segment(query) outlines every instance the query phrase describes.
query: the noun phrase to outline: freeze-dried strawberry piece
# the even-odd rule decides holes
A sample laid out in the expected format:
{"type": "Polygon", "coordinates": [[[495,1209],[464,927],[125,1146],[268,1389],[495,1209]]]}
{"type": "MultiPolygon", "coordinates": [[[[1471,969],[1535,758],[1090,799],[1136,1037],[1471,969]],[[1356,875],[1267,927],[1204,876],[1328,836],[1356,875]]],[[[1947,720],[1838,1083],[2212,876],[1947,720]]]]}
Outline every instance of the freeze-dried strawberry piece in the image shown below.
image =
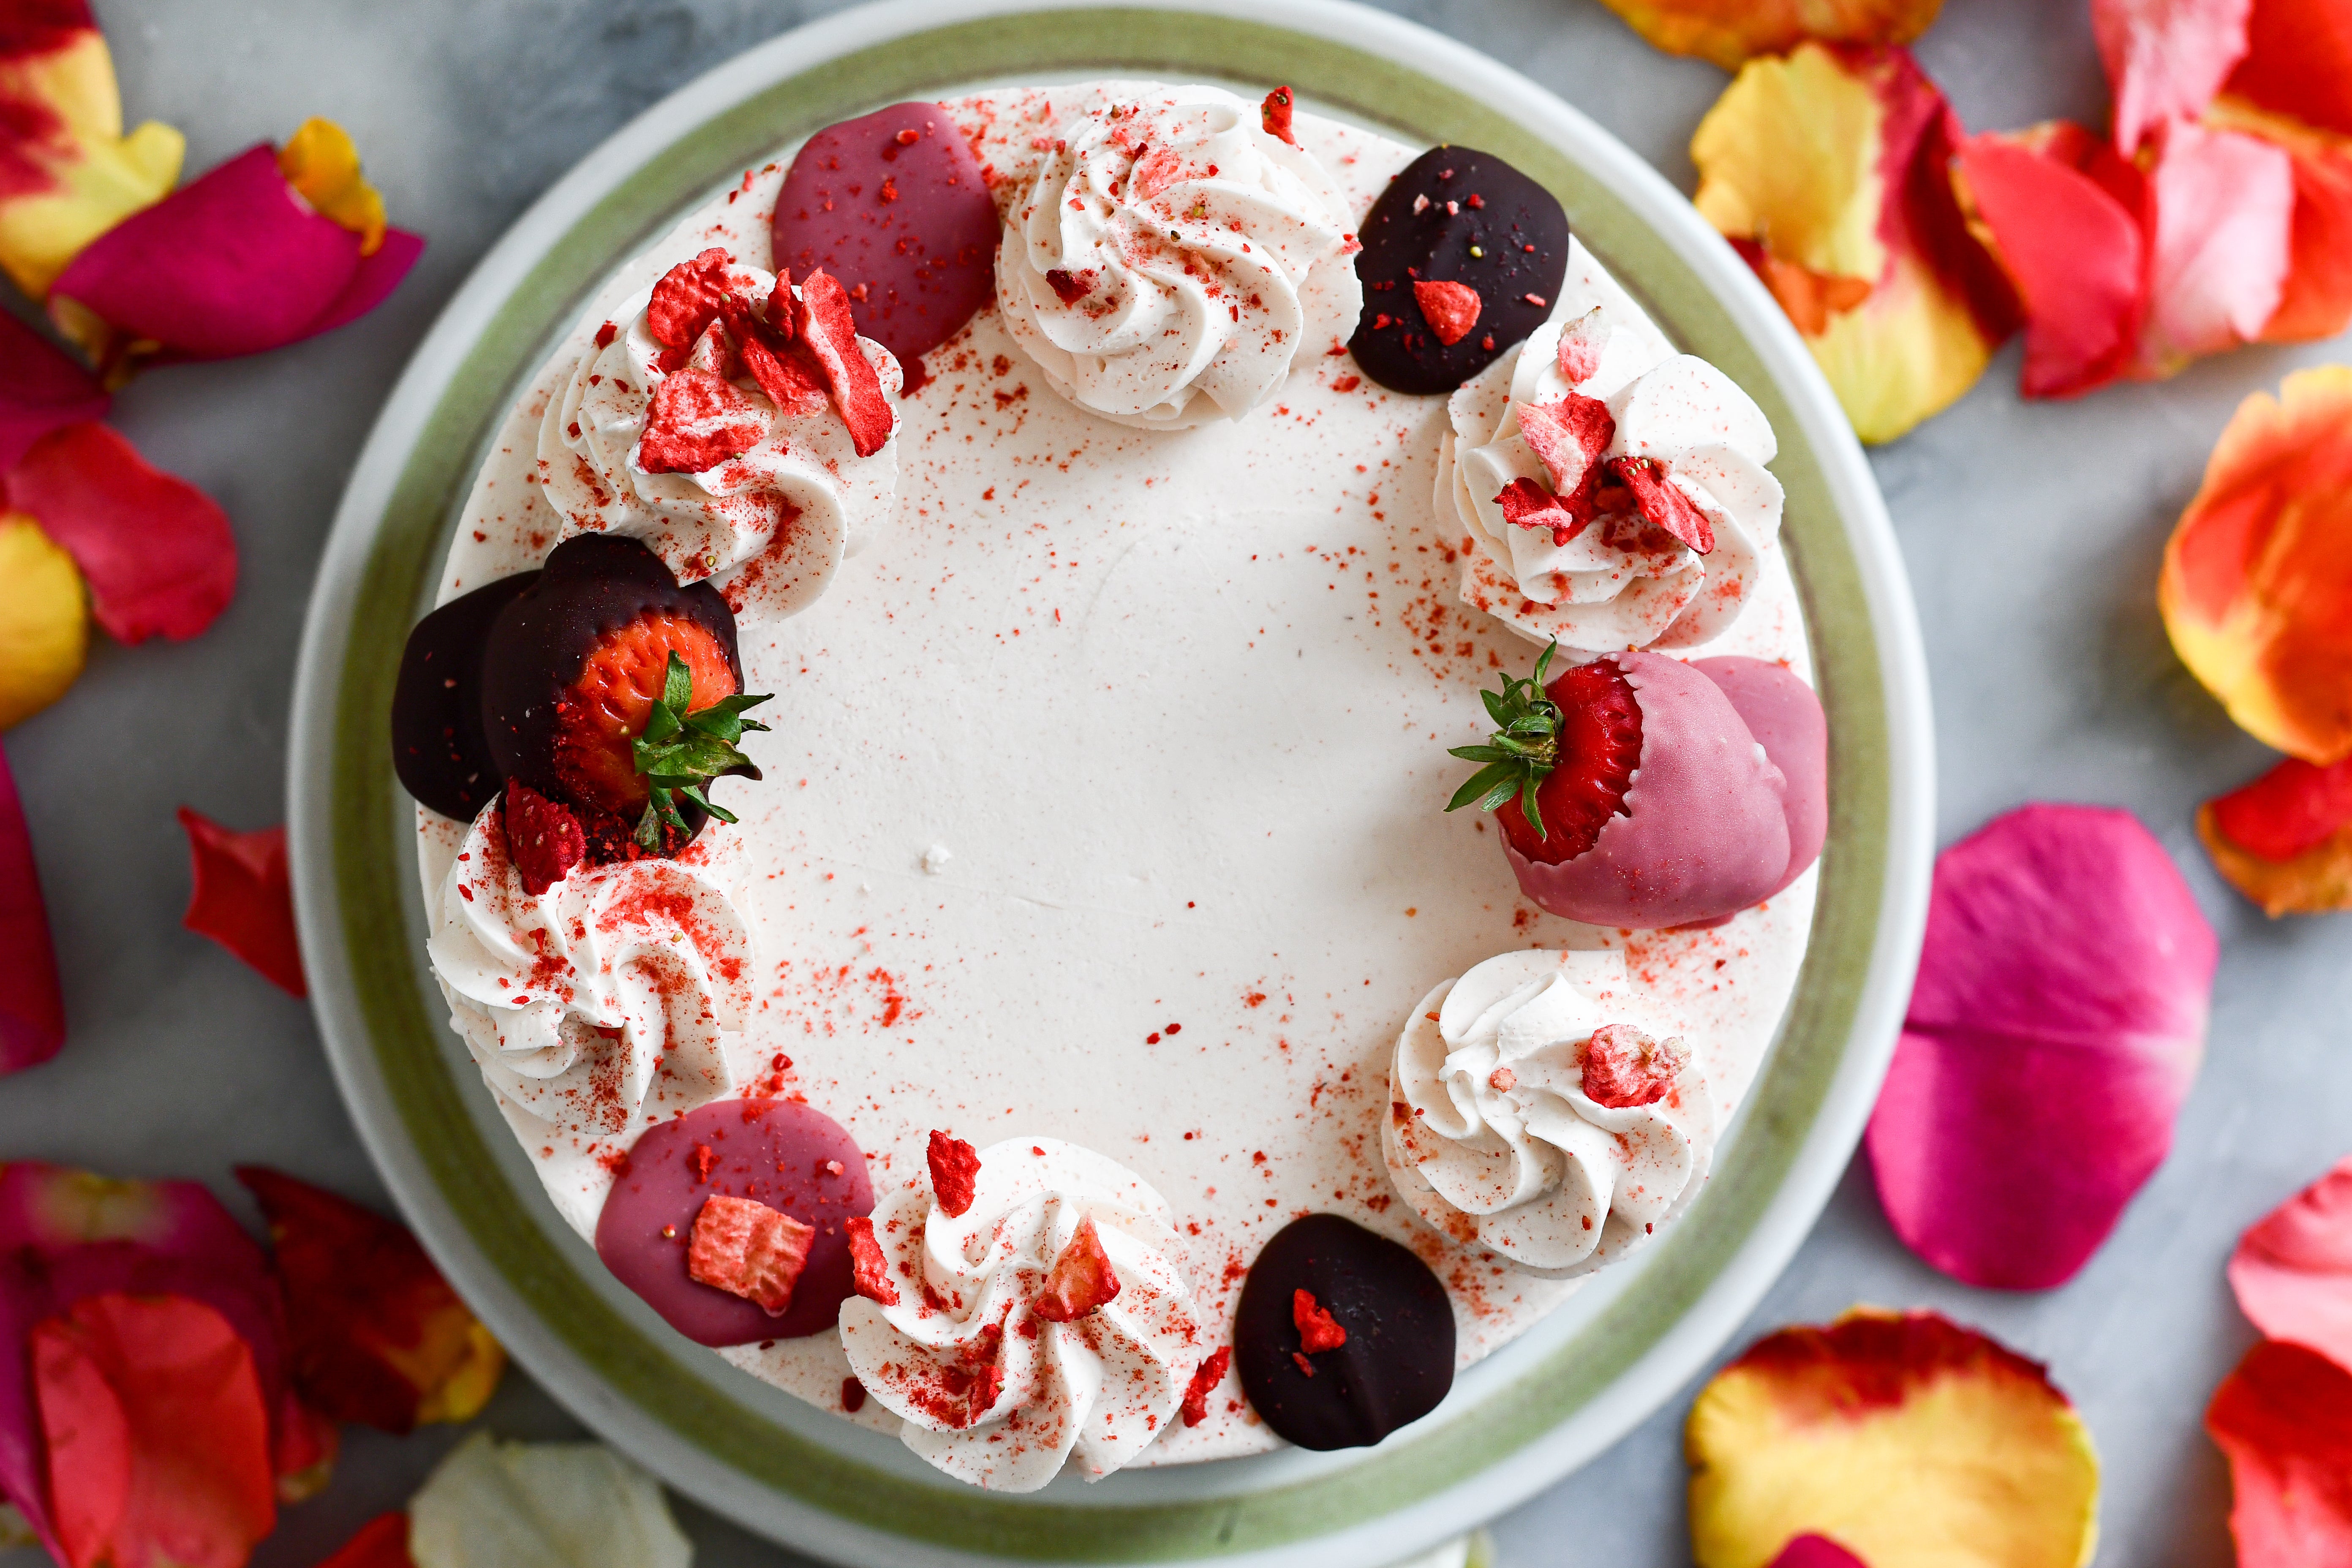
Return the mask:
{"type": "Polygon", "coordinates": [[[1610,1024],[1596,1029],[1579,1053],[1582,1074],[1582,1091],[1587,1098],[1606,1109],[1627,1109],[1653,1103],[1665,1097],[1686,1063],[1688,1054],[1679,1039],[1670,1038],[1661,1043],[1632,1025],[1610,1024]]]}
{"type": "Polygon", "coordinates": [[[1293,127],[1295,102],[1292,89],[1286,85],[1277,87],[1267,93],[1261,106],[1262,125],[1265,132],[1286,143],[1297,146],[1293,127]]]}
{"type": "Polygon", "coordinates": [[[1594,498],[1601,470],[1601,458],[1615,437],[1615,420],[1604,402],[1573,392],[1555,403],[1541,405],[1520,404],[1516,407],[1522,437],[1544,464],[1561,503],[1580,522],[1589,521],[1595,513],[1594,498]]]}
{"type": "Polygon", "coordinates": [[[1219,1348],[1201,1363],[1191,1377],[1181,1401],[1181,1414],[1183,1424],[1188,1427],[1198,1426],[1207,1418],[1207,1396],[1225,1379],[1233,1352],[1229,1346],[1219,1348]]]}
{"type": "Polygon", "coordinates": [[[1595,307],[1563,330],[1558,347],[1557,361],[1561,373],[1572,384],[1580,384],[1598,373],[1607,332],[1600,321],[1600,307],[1595,307]]]}
{"type": "Polygon", "coordinates": [[[509,856],[529,895],[535,897],[544,894],[585,858],[585,834],[576,816],[565,805],[544,795],[518,780],[509,780],[504,805],[504,826],[509,856]]]}
{"type": "Polygon", "coordinates": [[[1559,499],[1531,479],[1515,479],[1495,497],[1509,526],[1549,530],[1556,544],[1564,545],[1573,540],[1590,521],[1590,515],[1580,519],[1563,506],[1559,499]]]}
{"type": "Polygon", "coordinates": [[[788,416],[803,417],[823,412],[829,404],[824,383],[798,354],[788,349],[780,353],[761,333],[755,333],[740,339],[742,363],[754,383],[788,416]]]}
{"type": "Polygon", "coordinates": [[[975,1148],[971,1144],[935,1129],[929,1134],[927,1157],[937,1205],[950,1217],[961,1217],[972,1205],[980,1163],[975,1148]]]}
{"type": "Polygon", "coordinates": [[[639,467],[647,473],[705,471],[756,445],[765,433],[765,421],[759,407],[728,381],[704,369],[683,368],[667,376],[656,390],[636,455],[639,467]]]}
{"type": "Polygon", "coordinates": [[[876,1237],[871,1218],[859,1215],[845,1221],[852,1259],[854,1285],[857,1294],[884,1306],[898,1305],[900,1297],[889,1276],[888,1267],[876,1237]]]}
{"type": "Polygon", "coordinates": [[[1084,275],[1076,274],[1066,269],[1056,268],[1047,270],[1045,276],[1048,284],[1060,300],[1066,305],[1075,304],[1091,292],[1091,268],[1084,275]]]}
{"type": "Polygon", "coordinates": [[[648,331],[656,341],[668,349],[689,349],[717,318],[732,289],[726,274],[732,258],[724,248],[712,247],[670,268],[655,286],[646,310],[648,331]]]}
{"type": "Polygon", "coordinates": [[[856,455],[866,458],[880,450],[895,432],[896,415],[874,369],[858,345],[848,297],[837,280],[822,270],[804,279],[794,320],[796,334],[815,359],[841,416],[850,429],[856,455]]]}
{"type": "Polygon", "coordinates": [[[751,1199],[715,1194],[705,1201],[692,1229],[688,1256],[688,1273],[694,1279],[753,1301],[771,1316],[782,1315],[807,1260],[815,1228],[781,1211],[751,1199]]]}
{"type": "Polygon", "coordinates": [[[1301,1335],[1302,1350],[1309,1355],[1339,1348],[1347,1342],[1347,1330],[1338,1323],[1328,1310],[1321,1306],[1312,1293],[1303,1288],[1295,1289],[1293,1297],[1293,1320],[1301,1335]]]}
{"type": "Polygon", "coordinates": [[[1433,280],[1416,280],[1412,285],[1415,301],[1440,343],[1449,347],[1458,342],[1475,328],[1483,306],[1476,289],[1458,282],[1433,280]]]}
{"type": "Polygon", "coordinates": [[[1652,458],[1613,458],[1609,466],[1612,472],[1630,491],[1643,517],[1702,555],[1711,552],[1715,542],[1711,524],[1706,515],[1679,487],[1672,482],[1664,465],[1652,458]]]}
{"type": "Polygon", "coordinates": [[[1037,1315],[1052,1322],[1071,1322],[1117,1298],[1120,1288],[1092,1217],[1082,1219],[1072,1239],[1055,1262],[1034,1305],[1037,1315]]]}

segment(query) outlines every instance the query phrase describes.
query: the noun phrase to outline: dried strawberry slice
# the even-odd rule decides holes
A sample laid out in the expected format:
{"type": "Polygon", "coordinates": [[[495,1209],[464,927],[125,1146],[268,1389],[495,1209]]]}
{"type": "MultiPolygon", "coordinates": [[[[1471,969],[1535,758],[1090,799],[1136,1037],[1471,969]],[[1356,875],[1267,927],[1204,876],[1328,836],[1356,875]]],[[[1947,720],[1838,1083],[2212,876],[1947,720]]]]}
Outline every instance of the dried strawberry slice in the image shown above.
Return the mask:
{"type": "Polygon", "coordinates": [[[688,350],[719,315],[732,289],[727,274],[733,258],[723,248],[712,247],[670,268],[655,286],[646,310],[648,331],[656,342],[674,350],[688,350]]]}
{"type": "Polygon", "coordinates": [[[565,805],[548,797],[518,780],[509,780],[504,808],[504,826],[509,856],[529,895],[541,897],[585,858],[586,837],[578,817],[565,805]]]}
{"type": "Polygon", "coordinates": [[[692,1229],[688,1256],[688,1273],[694,1279],[753,1301],[771,1316],[781,1316],[791,1302],[793,1289],[805,1267],[815,1228],[777,1209],[751,1199],[715,1194],[705,1201],[692,1229]]]}
{"type": "Polygon", "coordinates": [[[950,1217],[960,1217],[971,1207],[981,1163],[973,1145],[934,1129],[929,1135],[927,1158],[937,1204],[950,1217]]]}
{"type": "Polygon", "coordinates": [[[637,451],[637,464],[647,473],[706,471],[755,446],[766,433],[766,421],[760,408],[730,383],[710,371],[687,366],[667,376],[656,389],[637,451]]]}
{"type": "Polygon", "coordinates": [[[856,1294],[884,1306],[898,1305],[900,1297],[889,1275],[888,1266],[877,1239],[871,1217],[858,1216],[845,1221],[853,1265],[853,1278],[856,1294]]]}
{"type": "Polygon", "coordinates": [[[1207,1397],[1223,1382],[1228,1372],[1232,1357],[1232,1349],[1228,1346],[1217,1349],[1198,1365],[1188,1383],[1181,1405],[1181,1414],[1183,1424],[1188,1427],[1198,1426],[1207,1418],[1207,1397]]]}
{"type": "Polygon", "coordinates": [[[1666,1097],[1687,1061],[1687,1054],[1678,1038],[1660,1042],[1631,1025],[1612,1023],[1596,1029],[1579,1053],[1582,1074],[1582,1091],[1588,1099],[1603,1108],[1620,1110],[1652,1104],[1666,1097]]]}
{"type": "Polygon", "coordinates": [[[1347,1330],[1339,1325],[1328,1309],[1321,1306],[1312,1293],[1303,1288],[1295,1289],[1293,1297],[1293,1320],[1301,1336],[1302,1350],[1309,1355],[1339,1348],[1347,1342],[1347,1330]]]}
{"type": "Polygon", "coordinates": [[[1680,488],[1671,481],[1664,465],[1651,458],[1612,458],[1609,470],[1631,491],[1635,504],[1644,520],[1666,531],[1700,555],[1712,552],[1715,542],[1710,521],[1680,488]]]}
{"type": "Polygon", "coordinates": [[[1561,503],[1561,500],[1530,479],[1513,479],[1495,499],[1508,526],[1550,530],[1556,545],[1565,545],[1580,533],[1591,519],[1578,517],[1561,503]]]}
{"type": "Polygon", "coordinates": [[[896,415],[874,369],[858,345],[848,297],[836,279],[822,270],[811,273],[803,282],[795,322],[796,334],[814,356],[853,439],[857,456],[869,457],[879,451],[895,432],[896,415]]]}
{"type": "Polygon", "coordinates": [[[1091,1216],[1081,1220],[1073,1237],[1054,1264],[1034,1305],[1038,1316],[1053,1322],[1071,1322],[1117,1298],[1121,1289],[1091,1216]]]}
{"type": "Polygon", "coordinates": [[[1295,104],[1292,89],[1286,85],[1275,88],[1266,94],[1261,107],[1262,125],[1266,133],[1286,143],[1297,146],[1293,127],[1295,104]]]}
{"type": "Polygon", "coordinates": [[[1481,299],[1475,288],[1457,282],[1435,280],[1416,280],[1412,286],[1415,301],[1440,343],[1451,347],[1474,331],[1482,311],[1481,299]]]}

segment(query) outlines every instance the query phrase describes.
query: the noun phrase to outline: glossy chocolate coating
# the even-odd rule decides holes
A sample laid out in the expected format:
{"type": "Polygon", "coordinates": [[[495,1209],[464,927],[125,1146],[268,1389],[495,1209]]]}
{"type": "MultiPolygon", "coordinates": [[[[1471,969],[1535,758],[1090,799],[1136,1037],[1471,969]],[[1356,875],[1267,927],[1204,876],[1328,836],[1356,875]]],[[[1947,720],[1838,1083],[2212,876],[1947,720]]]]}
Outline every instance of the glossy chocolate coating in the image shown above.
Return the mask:
{"type": "Polygon", "coordinates": [[[1409,1249],[1339,1215],[1323,1214],[1295,1220],[1274,1237],[1253,1263],[1241,1291],[1234,1331],[1235,1369],[1251,1405],[1274,1432],[1303,1448],[1323,1450],[1370,1446],[1437,1406],[1454,1376],[1455,1333],[1452,1310],[1444,1288],[1426,1265],[1409,1249]],[[1348,1333],[1345,1344],[1309,1358],[1315,1375],[1307,1377],[1296,1363],[1302,1339],[1294,1319],[1295,1291],[1307,1289],[1348,1333]]]}
{"type": "Polygon", "coordinates": [[[535,571],[495,580],[432,611],[412,629],[404,651],[392,703],[391,731],[395,771],[404,789],[428,809],[467,823],[502,789],[504,777],[491,756],[483,729],[480,675],[483,648],[495,616],[538,579],[535,571]]]}
{"type": "Polygon", "coordinates": [[[937,103],[904,102],[819,131],[797,154],[779,194],[772,231],[774,261],[798,279],[822,268],[848,289],[857,332],[885,345],[901,363],[910,389],[921,381],[920,356],[950,338],[993,298],[993,261],[1003,226],[977,160],[950,115],[937,103]]]}
{"type": "Polygon", "coordinates": [[[1566,214],[1549,192],[1497,157],[1465,148],[1440,145],[1407,164],[1375,202],[1359,234],[1363,247],[1355,261],[1365,303],[1349,348],[1364,374],[1391,390],[1414,395],[1449,393],[1473,377],[1549,320],[1565,276],[1570,231],[1566,214]],[[1413,297],[1413,281],[1451,281],[1475,288],[1482,302],[1477,322],[1466,335],[1449,347],[1433,336],[1413,297]],[[1413,204],[1423,196],[1429,205],[1416,214],[1413,204]]]}
{"type": "Polygon", "coordinates": [[[777,1100],[728,1100],[710,1103],[647,1129],[632,1147],[597,1222],[596,1248],[608,1269],[681,1333],[703,1345],[722,1346],[814,1334],[835,1326],[840,1303],[853,1293],[853,1268],[845,1220],[870,1214],[874,1200],[865,1158],[845,1129],[806,1103],[777,1100]],[[707,1199],[715,1194],[753,1199],[815,1227],[807,1259],[784,1311],[774,1318],[748,1300],[691,1279],[686,1262],[694,1223],[707,1199]],[[694,1168],[698,1146],[712,1151],[709,1182],[698,1180],[694,1168]],[[824,1169],[829,1160],[842,1165],[838,1175],[824,1169]]]}

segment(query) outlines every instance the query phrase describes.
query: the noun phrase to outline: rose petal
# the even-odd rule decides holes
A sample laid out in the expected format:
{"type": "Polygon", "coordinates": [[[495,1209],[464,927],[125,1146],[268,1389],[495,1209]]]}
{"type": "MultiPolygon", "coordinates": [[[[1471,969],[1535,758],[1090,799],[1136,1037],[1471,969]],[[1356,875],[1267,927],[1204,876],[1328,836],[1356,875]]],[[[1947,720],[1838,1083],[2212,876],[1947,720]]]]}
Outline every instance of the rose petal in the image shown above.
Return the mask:
{"type": "Polygon", "coordinates": [[[2325,765],[2352,752],[2352,368],[2321,367],[2288,375],[2277,399],[2258,392],[2241,404],[2210,457],[2204,479],[2167,544],[2158,601],[2174,647],[2187,666],[2244,729],[2278,750],[2325,765]]]}
{"type": "Polygon", "coordinates": [[[2198,118],[2247,51],[2250,0],[2091,0],[2093,29],[2115,98],[2114,142],[2126,155],[2138,148],[2149,132],[2164,120],[2198,118]]]}
{"type": "Polygon", "coordinates": [[[318,1568],[416,1568],[408,1552],[409,1522],[405,1511],[383,1513],[368,1521],[341,1548],[318,1568]]]}
{"type": "Polygon", "coordinates": [[[2229,1459],[2234,1496],[2231,1522],[2240,1563],[2251,1568],[2315,1568],[2352,1561],[2352,1375],[2314,1351],[2294,1344],[2268,1341],[2254,1346],[2217,1392],[2205,1415],[2206,1429],[2229,1459]]]}
{"type": "Polygon", "coordinates": [[[672,1519],[657,1483],[630,1462],[599,1443],[500,1443],[478,1431],[454,1450],[433,1473],[410,1503],[410,1552],[421,1568],[688,1568],[692,1547],[672,1519]]]}
{"type": "Polygon", "coordinates": [[[459,1300],[405,1228],[327,1191],[267,1168],[242,1166],[236,1173],[260,1204],[272,1231],[276,1267],[287,1300],[291,1374],[309,1403],[327,1416],[404,1434],[419,1423],[464,1421],[477,1414],[497,1385],[506,1362],[503,1351],[459,1300]]]}
{"type": "Polygon", "coordinates": [[[1958,151],[1954,173],[1978,233],[2005,267],[2024,310],[2026,342],[2021,388],[2030,397],[2071,396],[2112,381],[2130,366],[2137,346],[2145,299],[2145,247],[2137,212],[2084,169],[2101,162],[2110,181],[2138,183],[2138,173],[2081,127],[2059,122],[2024,132],[1972,136],[1958,151]]]}
{"type": "Polygon", "coordinates": [[[89,584],[96,619],[118,641],[134,644],[159,634],[179,641],[206,629],[233,596],[237,567],[235,542],[226,517],[208,496],[185,481],[150,467],[123,437],[106,426],[88,422],[53,431],[35,443],[5,478],[9,505],[32,516],[49,537],[71,553],[89,584]]]}
{"type": "Polygon", "coordinates": [[[1815,1533],[1806,1533],[1793,1538],[1772,1561],[1771,1568],[1870,1568],[1862,1560],[1830,1538],[1815,1533]]]}
{"type": "Polygon", "coordinates": [[[278,170],[287,182],[314,209],[361,237],[362,256],[373,254],[383,243],[386,232],[385,206],[381,194],[363,179],[358,150],[347,132],[334,121],[313,116],[298,128],[278,153],[278,170]]]}
{"type": "Polygon", "coordinates": [[[2222,876],[2270,915],[2323,912],[2352,907],[2352,757],[2323,768],[2290,757],[2248,785],[2204,804],[2195,816],[2198,834],[2222,876]]]}
{"type": "Polygon", "coordinates": [[[426,244],[421,236],[396,228],[386,228],[380,247],[363,257],[342,290],[310,325],[304,336],[323,335],[371,311],[394,291],[420,257],[426,244]]]}
{"type": "MultiPolygon", "coordinates": [[[[64,1041],[66,1024],[60,981],[46,908],[19,797],[5,752],[0,752],[0,951],[11,954],[9,983],[0,988],[0,1075],[36,1066],[54,1056],[64,1041]]],[[[0,552],[0,574],[5,574],[5,554],[0,552]]]]}
{"type": "Polygon", "coordinates": [[[2295,193],[2293,162],[2283,150],[2247,135],[2177,121],[2161,126],[2155,140],[2156,160],[2147,177],[2154,216],[2150,267],[2150,299],[2135,374],[2168,376],[2193,358],[2258,339],[2282,300],[2290,254],[2295,193]]]}
{"type": "Polygon", "coordinates": [[[61,270],[89,242],[169,192],[178,177],[185,142],[178,131],[152,121],[123,136],[120,97],[110,53],[81,0],[54,0],[39,6],[16,6],[0,25],[0,266],[28,297],[39,300],[61,270]]]}
{"type": "Polygon", "coordinates": [[[2292,118],[2319,130],[2352,136],[2352,16],[2333,0],[2263,0],[2251,10],[2246,54],[2226,82],[2229,94],[2265,110],[2292,118]]]}
{"type": "Polygon", "coordinates": [[[1962,130],[1940,92],[1901,48],[1830,48],[1808,43],[1785,58],[1750,60],[1702,122],[1691,143],[1701,183],[1694,202],[1739,247],[1790,311],[1864,441],[1888,441],[1959,397],[1979,377],[1994,349],[2017,325],[2018,305],[2000,267],[1970,235],[1948,172],[1962,130]]]}
{"type": "Polygon", "coordinates": [[[2269,1339],[2294,1342],[2324,1353],[2343,1369],[2352,1372],[2352,1157],[2348,1157],[2244,1232],[2228,1264],[2228,1279],[2242,1312],[2269,1339]]]}
{"type": "Polygon", "coordinates": [[[0,473],[15,466],[38,437],[65,426],[102,418],[110,408],[111,397],[80,364],[12,315],[0,311],[0,473]]]}
{"type": "Polygon", "coordinates": [[[0,513],[0,581],[9,587],[0,605],[0,729],[6,729],[49,706],[71,685],[85,665],[89,638],[89,616],[83,582],[70,556],[48,539],[30,518],[20,512],[0,513]]]}
{"type": "Polygon", "coordinates": [[[2314,129],[2287,116],[2270,113],[2242,99],[2224,95],[2207,113],[2208,125],[2247,134],[2280,149],[2291,160],[2294,195],[2288,267],[2279,304],[2261,332],[2264,342],[2298,342],[2334,336],[2352,323],[2352,154],[2336,133],[2314,129]]]}
{"type": "Polygon", "coordinates": [[[1851,1561],[1886,1565],[1928,1562],[1924,1546],[1968,1545],[1953,1561],[2073,1565],[2087,1562],[2095,1534],[2098,1467],[2087,1428],[2040,1365],[1932,1312],[1890,1315],[1857,1310],[1825,1328],[1788,1328],[1758,1342],[1713,1379],[1695,1402],[1685,1427],[1692,1543],[1699,1568],[1769,1563],[1808,1534],[1830,1539],[1790,1561],[1815,1565],[1851,1561]]]}
{"type": "Polygon", "coordinates": [[[1907,44],[1927,29],[1939,12],[1940,0],[1603,0],[1644,39],[1666,53],[1700,57],[1731,71],[1754,56],[1786,54],[1806,41],[1856,44],[1907,44]]]}
{"type": "Polygon", "coordinates": [[[2126,811],[2039,804],[2010,813],[1944,852],[1937,864],[1921,965],[1896,1053],[1865,1139],[1882,1204],[1900,1239],[1932,1266],[1969,1284],[2013,1289],[2047,1289],[2074,1276],[2168,1150],[2174,1119],[2201,1056],[2219,946],[2187,886],[2158,842],[2126,811]]]}
{"type": "Polygon", "coordinates": [[[183,925],[216,941],[276,984],[299,997],[307,995],[292,910],[283,826],[241,833],[229,830],[183,805],[176,814],[191,842],[194,888],[183,925]]]}

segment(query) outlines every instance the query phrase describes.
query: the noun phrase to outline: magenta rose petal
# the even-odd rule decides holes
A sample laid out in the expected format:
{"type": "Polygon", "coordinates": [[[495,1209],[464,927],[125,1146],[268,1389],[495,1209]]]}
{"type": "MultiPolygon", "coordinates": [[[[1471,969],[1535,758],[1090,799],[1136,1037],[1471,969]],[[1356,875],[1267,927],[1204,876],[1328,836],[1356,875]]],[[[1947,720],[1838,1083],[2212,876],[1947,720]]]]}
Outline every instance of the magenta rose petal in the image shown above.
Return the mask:
{"type": "Polygon", "coordinates": [[[40,1064],[56,1054],[65,1037],[65,1018],[60,983],[50,930],[21,804],[5,752],[0,752],[0,950],[12,955],[11,983],[0,988],[0,1076],[40,1064]]]}
{"type": "Polygon", "coordinates": [[[2268,1338],[2305,1345],[2352,1373],[2352,1157],[2347,1158],[2245,1232],[2228,1264],[2228,1279],[2242,1312],[2268,1338]]]}
{"type": "Polygon", "coordinates": [[[1929,1265],[1969,1284],[2014,1289],[2049,1289],[2073,1277],[2097,1247],[2168,1150],[2174,1120],[2201,1057],[2219,944],[2162,846],[2126,811],[2046,803],[2014,810],[1944,852],[1937,865],[1921,966],[1898,1048],[1865,1137],[1879,1195],[1897,1236],[1929,1265]]]}
{"type": "Polygon", "coordinates": [[[73,359],[13,316],[0,311],[0,473],[14,467],[34,442],[56,428],[104,417],[112,401],[96,379],[73,359]]]}
{"type": "Polygon", "coordinates": [[[381,247],[373,255],[363,256],[341,292],[304,331],[305,338],[329,332],[372,311],[397,287],[421,256],[426,243],[421,236],[396,228],[386,228],[381,247]]]}

